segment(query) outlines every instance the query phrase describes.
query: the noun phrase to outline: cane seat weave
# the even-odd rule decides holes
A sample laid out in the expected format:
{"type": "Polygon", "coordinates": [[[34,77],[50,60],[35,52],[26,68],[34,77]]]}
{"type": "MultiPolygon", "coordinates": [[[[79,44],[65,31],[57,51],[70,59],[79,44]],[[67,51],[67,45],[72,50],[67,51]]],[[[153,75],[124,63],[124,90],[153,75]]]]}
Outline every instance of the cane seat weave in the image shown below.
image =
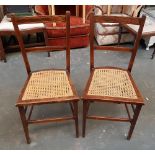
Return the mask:
{"type": "Polygon", "coordinates": [[[22,100],[26,100],[41,99],[51,98],[66,97],[73,96],[73,94],[66,72],[67,71],[49,70],[47,71],[41,71],[32,73],[32,74],[28,82],[27,86],[23,95],[22,100]]]}
{"type": "Polygon", "coordinates": [[[132,99],[136,99],[138,98],[134,89],[133,85],[127,72],[128,71],[116,69],[95,69],[92,79],[92,80],[89,87],[87,95],[104,96],[112,97],[127,98],[132,99]]]}

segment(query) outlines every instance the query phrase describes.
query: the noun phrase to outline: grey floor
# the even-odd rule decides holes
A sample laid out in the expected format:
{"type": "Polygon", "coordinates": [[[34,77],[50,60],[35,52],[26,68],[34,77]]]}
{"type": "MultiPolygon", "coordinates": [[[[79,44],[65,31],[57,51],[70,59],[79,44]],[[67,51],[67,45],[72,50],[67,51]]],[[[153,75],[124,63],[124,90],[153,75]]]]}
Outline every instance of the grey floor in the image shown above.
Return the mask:
{"type": "MultiPolygon", "coordinates": [[[[32,141],[30,145],[26,144],[21,122],[17,109],[15,106],[16,100],[26,78],[26,73],[21,56],[19,52],[7,54],[8,63],[0,62],[0,149],[73,149],[155,149],[155,79],[155,60],[150,59],[153,48],[149,51],[139,48],[138,52],[132,73],[135,80],[145,99],[146,104],[143,108],[132,138],[130,141],[126,140],[126,136],[128,131],[129,125],[128,123],[124,123],[105,121],[95,121],[89,120],[87,123],[86,137],[82,138],[81,133],[79,138],[75,138],[75,133],[74,122],[70,121],[62,123],[52,123],[45,125],[34,125],[30,126],[30,136],[32,141]]],[[[71,51],[71,76],[77,89],[79,95],[81,95],[89,75],[89,48],[83,48],[81,49],[75,49],[71,51]]],[[[49,59],[46,53],[31,54],[29,57],[32,65],[32,69],[36,69],[52,67],[64,67],[64,54],[60,52],[51,55],[49,59]]],[[[126,67],[130,55],[122,53],[110,53],[105,52],[103,53],[97,53],[95,61],[97,65],[114,65],[124,67],[126,67]]],[[[56,104],[58,105],[41,106],[35,108],[33,117],[60,116],[70,114],[70,110],[68,105],[56,104]]],[[[111,115],[114,116],[126,115],[124,106],[109,104],[99,104],[95,103],[90,109],[90,113],[111,115]]],[[[79,118],[80,130],[81,132],[82,108],[82,103],[79,101],[79,118]]]]}

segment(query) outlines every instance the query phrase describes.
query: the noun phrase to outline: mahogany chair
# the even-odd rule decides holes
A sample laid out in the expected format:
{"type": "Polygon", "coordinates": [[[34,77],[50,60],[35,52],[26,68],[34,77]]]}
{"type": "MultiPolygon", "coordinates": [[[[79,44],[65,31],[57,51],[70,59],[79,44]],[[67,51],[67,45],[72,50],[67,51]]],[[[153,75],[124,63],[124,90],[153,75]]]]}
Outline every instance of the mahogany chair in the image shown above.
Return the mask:
{"type": "MultiPolygon", "coordinates": [[[[66,15],[52,16],[48,16],[18,17],[12,16],[12,20],[20,47],[21,51],[24,61],[28,76],[24,86],[19,97],[16,105],[18,108],[23,126],[26,140],[29,145],[30,141],[28,126],[30,124],[35,124],[54,122],[58,122],[68,120],[74,120],[76,129],[76,137],[80,136],[79,135],[78,124],[78,104],[79,98],[70,78],[70,46],[69,42],[70,28],[70,12],[66,12],[66,15]],[[19,29],[20,24],[34,23],[47,22],[45,21],[56,22],[66,22],[66,43],[65,47],[58,46],[48,46],[25,48],[22,38],[22,33],[19,29]],[[56,50],[60,50],[61,49],[66,49],[66,69],[50,69],[31,72],[30,65],[28,59],[27,54],[31,52],[44,52],[56,50]],[[36,106],[46,104],[52,104],[55,103],[69,103],[70,107],[71,107],[72,115],[63,117],[55,118],[47,118],[34,120],[31,117],[33,111],[33,107],[36,106]],[[27,115],[28,110],[26,109],[30,108],[30,111],[27,115]]],[[[45,40],[47,39],[47,33],[45,29],[43,29],[45,40]]],[[[32,30],[28,30],[24,32],[29,34],[32,30]]]]}
{"type": "MultiPolygon", "coordinates": [[[[91,13],[90,22],[91,29],[90,34],[90,76],[85,89],[83,96],[83,137],[85,137],[86,123],[86,119],[105,120],[113,121],[130,122],[131,126],[127,137],[128,141],[131,137],[137,120],[141,109],[144,104],[144,100],[133,79],[131,73],[132,68],[137,51],[142,33],[143,28],[145,20],[145,17],[139,18],[127,17],[105,16],[95,16],[91,13]],[[105,23],[118,23],[122,25],[131,24],[139,25],[139,29],[137,35],[135,35],[135,40],[134,44],[132,48],[119,46],[102,46],[94,45],[94,23],[105,23]],[[120,68],[114,67],[94,67],[94,50],[103,50],[123,52],[131,53],[130,61],[127,69],[120,68]],[[117,104],[124,104],[129,118],[123,118],[109,117],[90,115],[88,114],[90,104],[94,104],[95,101],[100,102],[105,102],[117,104]],[[131,109],[133,112],[133,116],[131,116],[131,109]],[[131,108],[130,110],[128,106],[132,107],[131,108]]],[[[131,29],[130,31],[133,35],[133,34],[131,29]]]]}

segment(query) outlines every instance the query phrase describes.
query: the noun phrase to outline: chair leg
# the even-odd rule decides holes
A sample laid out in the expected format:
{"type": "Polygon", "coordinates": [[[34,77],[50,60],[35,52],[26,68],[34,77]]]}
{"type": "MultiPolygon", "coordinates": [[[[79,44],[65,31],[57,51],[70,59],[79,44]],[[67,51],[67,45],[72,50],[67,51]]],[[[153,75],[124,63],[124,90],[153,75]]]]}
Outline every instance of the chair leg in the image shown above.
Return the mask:
{"type": "Polygon", "coordinates": [[[4,48],[3,49],[3,44],[0,36],[0,60],[4,60],[4,62],[7,62],[4,48]]]}
{"type": "Polygon", "coordinates": [[[71,110],[74,117],[74,110],[71,102],[70,104],[69,102],[71,110]]]}
{"type": "Polygon", "coordinates": [[[154,44],[154,49],[152,54],[151,59],[153,59],[155,54],[155,46],[154,44]]]}
{"type": "Polygon", "coordinates": [[[122,28],[123,27],[119,26],[119,30],[118,39],[118,45],[120,45],[120,43],[122,35],[122,28]]]}
{"type": "Polygon", "coordinates": [[[90,107],[90,103],[87,103],[87,108],[86,113],[87,115],[90,107]]]}
{"type": "Polygon", "coordinates": [[[78,102],[74,102],[73,104],[74,110],[74,116],[75,122],[76,132],[76,136],[78,139],[79,135],[79,131],[78,118],[78,102]]]}
{"type": "Polygon", "coordinates": [[[26,39],[26,43],[29,43],[31,38],[31,36],[32,35],[28,34],[26,39]]]}
{"type": "Polygon", "coordinates": [[[83,101],[83,121],[82,132],[82,136],[85,137],[86,124],[86,120],[87,112],[88,112],[87,109],[88,108],[87,103],[86,101],[83,101]]]}
{"type": "Polygon", "coordinates": [[[28,124],[26,119],[24,107],[18,107],[18,108],[20,115],[23,126],[24,131],[27,143],[28,144],[30,144],[31,141],[29,135],[28,124]]]}
{"type": "Polygon", "coordinates": [[[48,57],[50,57],[50,52],[48,52],[48,57]]]}
{"type": "Polygon", "coordinates": [[[130,130],[129,130],[127,139],[130,140],[134,129],[139,115],[142,107],[142,105],[137,105],[135,110],[133,118],[131,122],[130,130]]]}
{"type": "Polygon", "coordinates": [[[4,57],[4,62],[6,63],[7,62],[6,57],[5,55],[4,57]]]}

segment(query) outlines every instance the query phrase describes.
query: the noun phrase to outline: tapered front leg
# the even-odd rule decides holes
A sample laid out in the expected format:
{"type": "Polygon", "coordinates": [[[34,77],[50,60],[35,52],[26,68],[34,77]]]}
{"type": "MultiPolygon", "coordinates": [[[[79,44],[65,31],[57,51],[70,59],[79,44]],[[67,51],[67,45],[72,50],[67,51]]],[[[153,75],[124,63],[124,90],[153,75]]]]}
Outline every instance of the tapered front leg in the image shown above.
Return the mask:
{"type": "Polygon", "coordinates": [[[142,105],[137,105],[135,110],[133,118],[131,122],[131,125],[129,130],[127,139],[130,140],[134,129],[139,115],[142,107],[142,105]]]}
{"type": "Polygon", "coordinates": [[[75,122],[76,132],[76,136],[78,139],[79,135],[79,131],[78,118],[78,102],[74,102],[73,104],[74,110],[74,116],[75,122]]]}
{"type": "Polygon", "coordinates": [[[24,107],[18,107],[18,108],[20,115],[20,116],[22,123],[25,135],[27,143],[28,144],[30,144],[31,141],[29,136],[28,123],[26,119],[24,107]]]}
{"type": "Polygon", "coordinates": [[[50,57],[50,52],[48,52],[48,57],[50,57]]]}
{"type": "Polygon", "coordinates": [[[88,109],[86,108],[88,108],[87,103],[86,101],[83,101],[83,119],[82,132],[82,136],[85,137],[86,123],[86,118],[88,110],[87,112],[88,109]]]}
{"type": "Polygon", "coordinates": [[[155,54],[155,46],[154,44],[154,49],[152,54],[151,59],[153,59],[155,54]]]}

